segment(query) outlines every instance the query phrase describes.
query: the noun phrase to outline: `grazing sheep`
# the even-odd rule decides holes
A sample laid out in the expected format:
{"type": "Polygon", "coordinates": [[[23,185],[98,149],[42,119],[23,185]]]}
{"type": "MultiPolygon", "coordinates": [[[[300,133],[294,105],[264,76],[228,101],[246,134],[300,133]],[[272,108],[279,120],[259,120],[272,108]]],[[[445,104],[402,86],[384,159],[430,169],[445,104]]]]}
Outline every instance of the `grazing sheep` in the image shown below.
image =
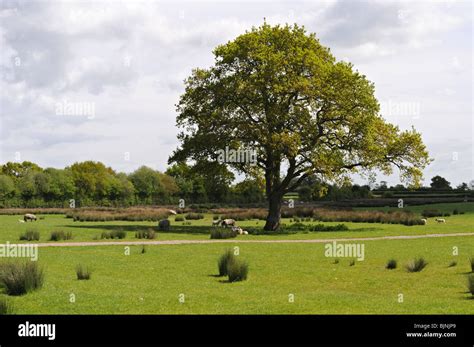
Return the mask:
{"type": "Polygon", "coordinates": [[[230,229],[234,232],[239,233],[237,234],[242,235],[243,233],[243,232],[242,228],[241,228],[237,226],[234,226],[230,229]]]}
{"type": "Polygon", "coordinates": [[[36,221],[37,219],[37,217],[33,214],[25,214],[24,217],[24,221],[27,222],[28,220],[31,221],[36,221]]]}
{"type": "Polygon", "coordinates": [[[441,218],[437,218],[436,221],[439,223],[446,223],[446,220],[441,218]]]}
{"type": "Polygon", "coordinates": [[[218,220],[213,220],[212,223],[213,227],[214,226],[220,225],[221,221],[221,219],[216,219],[218,220]]]}
{"type": "Polygon", "coordinates": [[[231,226],[235,226],[235,222],[236,223],[234,219],[225,219],[220,222],[220,225],[224,227],[231,226]]]}
{"type": "Polygon", "coordinates": [[[169,210],[167,211],[173,215],[177,215],[177,212],[174,210],[170,210],[172,209],[169,210]]]}
{"type": "Polygon", "coordinates": [[[168,219],[164,219],[159,221],[158,228],[161,231],[168,231],[170,228],[170,221],[168,219]]]}
{"type": "Polygon", "coordinates": [[[427,219],[421,219],[422,222],[425,226],[427,223],[427,219]]]}

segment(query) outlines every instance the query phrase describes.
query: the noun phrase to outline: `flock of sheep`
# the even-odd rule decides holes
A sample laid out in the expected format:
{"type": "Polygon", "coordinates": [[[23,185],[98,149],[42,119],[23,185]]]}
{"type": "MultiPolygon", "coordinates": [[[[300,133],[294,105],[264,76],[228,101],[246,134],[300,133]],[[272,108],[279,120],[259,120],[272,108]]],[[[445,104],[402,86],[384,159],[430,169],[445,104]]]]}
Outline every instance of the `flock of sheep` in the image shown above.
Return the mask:
{"type": "MultiPolygon", "coordinates": [[[[442,218],[436,218],[435,221],[439,223],[446,223],[446,220],[442,218]]],[[[421,220],[425,226],[427,223],[427,219],[421,219],[421,220]]]]}
{"type": "Polygon", "coordinates": [[[225,228],[230,227],[232,231],[237,233],[241,235],[247,235],[248,233],[248,231],[244,230],[236,225],[236,221],[233,219],[217,219],[212,222],[212,225],[216,227],[216,226],[220,226],[225,228]]]}

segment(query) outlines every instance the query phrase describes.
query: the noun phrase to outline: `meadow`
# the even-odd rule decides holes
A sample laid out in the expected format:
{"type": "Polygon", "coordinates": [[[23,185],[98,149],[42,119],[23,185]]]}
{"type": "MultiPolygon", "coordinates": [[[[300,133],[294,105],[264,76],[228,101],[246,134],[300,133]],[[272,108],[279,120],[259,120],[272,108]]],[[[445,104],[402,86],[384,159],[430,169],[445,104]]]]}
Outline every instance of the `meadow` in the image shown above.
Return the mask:
{"type": "MultiPolygon", "coordinates": [[[[35,228],[40,234],[40,243],[56,243],[49,240],[50,232],[59,230],[72,233],[73,238],[62,242],[110,242],[98,237],[103,231],[124,230],[127,238],[112,241],[123,241],[124,245],[65,247],[39,247],[39,264],[44,270],[45,276],[43,288],[22,296],[7,296],[16,314],[213,314],[446,314],[474,314],[474,297],[467,290],[467,276],[471,271],[469,258],[474,256],[474,236],[464,236],[412,239],[373,240],[355,241],[365,245],[365,260],[352,263],[353,258],[334,258],[325,256],[325,243],[255,243],[238,241],[331,239],[434,234],[473,233],[474,213],[473,203],[462,203],[455,207],[450,204],[413,207],[417,214],[426,208],[450,211],[457,208],[466,213],[446,217],[446,224],[439,224],[429,217],[427,225],[412,225],[346,222],[347,231],[322,232],[301,231],[279,235],[240,235],[226,243],[146,245],[144,253],[142,244],[129,246],[130,254],[126,254],[127,241],[140,241],[146,244],[149,240],[136,238],[134,232],[156,228],[157,222],[135,221],[76,222],[64,215],[43,215],[44,219],[31,223],[18,223],[19,215],[0,215],[0,243],[26,243],[18,238],[27,228],[35,228]],[[250,264],[248,280],[229,284],[225,277],[217,277],[217,259],[226,250],[238,247],[239,256],[250,264]],[[406,272],[405,265],[416,257],[423,257],[429,263],[424,270],[414,273],[406,272]],[[80,263],[91,270],[91,279],[84,281],[77,280],[75,268],[80,263]],[[397,260],[397,269],[389,270],[384,267],[390,258],[397,260]],[[459,254],[453,256],[453,247],[457,247],[459,254]],[[403,294],[403,302],[399,302],[399,294],[403,294]]],[[[165,232],[156,230],[156,240],[209,240],[213,214],[207,213],[203,219],[178,222],[171,216],[171,229],[165,232]]],[[[260,220],[245,220],[237,223],[244,228],[262,227],[264,222],[260,220]]],[[[290,225],[295,221],[286,217],[282,223],[290,225]]],[[[318,224],[313,221],[302,221],[301,224],[318,224]]],[[[338,222],[324,222],[323,225],[336,225],[338,222]]]]}

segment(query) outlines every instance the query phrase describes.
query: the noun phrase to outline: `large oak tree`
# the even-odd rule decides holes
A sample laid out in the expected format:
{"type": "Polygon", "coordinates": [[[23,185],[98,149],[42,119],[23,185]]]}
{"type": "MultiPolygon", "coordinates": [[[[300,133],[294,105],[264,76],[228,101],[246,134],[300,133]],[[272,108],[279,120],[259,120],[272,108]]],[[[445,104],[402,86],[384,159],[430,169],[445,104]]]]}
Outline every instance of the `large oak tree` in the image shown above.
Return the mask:
{"type": "MultiPolygon", "coordinates": [[[[218,160],[219,151],[227,148],[254,148],[257,152],[257,168],[264,174],[269,210],[265,230],[276,230],[279,226],[283,195],[295,189],[308,176],[315,175],[325,180],[336,180],[356,172],[372,172],[377,169],[388,175],[396,166],[400,171],[402,179],[415,185],[421,180],[423,168],[429,163],[428,154],[419,134],[415,130],[401,131],[397,126],[387,123],[379,113],[379,105],[374,95],[374,85],[348,63],[336,60],[328,48],[321,45],[314,34],[309,34],[301,26],[271,26],[265,23],[261,27],[255,28],[214,50],[215,64],[208,69],[195,69],[192,74],[185,82],[185,90],[177,106],[177,126],[182,129],[179,135],[181,145],[171,156],[169,162],[213,160],[218,160]]],[[[227,163],[233,168],[247,174],[255,173],[255,167],[244,163],[227,163]]]]}

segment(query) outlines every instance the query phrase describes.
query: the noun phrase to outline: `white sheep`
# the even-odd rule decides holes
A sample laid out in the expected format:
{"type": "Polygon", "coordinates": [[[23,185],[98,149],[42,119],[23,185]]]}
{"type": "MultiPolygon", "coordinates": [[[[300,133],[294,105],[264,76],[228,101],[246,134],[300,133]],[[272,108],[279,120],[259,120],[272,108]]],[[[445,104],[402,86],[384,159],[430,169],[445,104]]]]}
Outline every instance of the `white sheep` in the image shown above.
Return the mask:
{"type": "Polygon", "coordinates": [[[236,223],[234,219],[225,219],[220,221],[220,225],[224,227],[231,226],[235,226],[236,223]]]}
{"type": "Polygon", "coordinates": [[[422,222],[425,226],[427,223],[427,219],[421,219],[422,222]]]}
{"type": "Polygon", "coordinates": [[[446,223],[446,220],[442,218],[438,218],[435,220],[439,223],[446,223]]]}

